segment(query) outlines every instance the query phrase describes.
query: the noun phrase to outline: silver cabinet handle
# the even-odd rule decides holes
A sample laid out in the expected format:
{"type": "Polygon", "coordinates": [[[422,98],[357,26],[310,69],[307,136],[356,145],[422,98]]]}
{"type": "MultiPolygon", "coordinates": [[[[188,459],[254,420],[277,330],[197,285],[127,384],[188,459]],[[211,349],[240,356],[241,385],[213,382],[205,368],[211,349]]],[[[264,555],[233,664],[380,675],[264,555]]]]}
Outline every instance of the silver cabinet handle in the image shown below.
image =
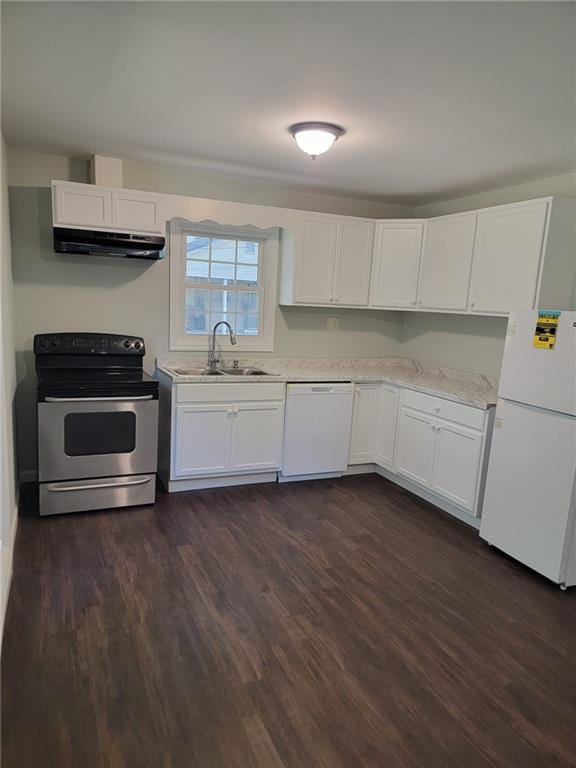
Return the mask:
{"type": "Polygon", "coordinates": [[[153,399],[153,395],[143,395],[145,396],[123,397],[79,397],[75,398],[57,397],[46,397],[45,402],[62,403],[87,402],[127,402],[149,400],[153,399]]]}
{"type": "Polygon", "coordinates": [[[109,488],[116,488],[141,485],[150,482],[152,478],[150,476],[145,478],[138,478],[133,480],[127,481],[116,482],[96,483],[88,485],[65,485],[54,483],[46,485],[46,489],[50,492],[62,492],[90,490],[109,488]]]}

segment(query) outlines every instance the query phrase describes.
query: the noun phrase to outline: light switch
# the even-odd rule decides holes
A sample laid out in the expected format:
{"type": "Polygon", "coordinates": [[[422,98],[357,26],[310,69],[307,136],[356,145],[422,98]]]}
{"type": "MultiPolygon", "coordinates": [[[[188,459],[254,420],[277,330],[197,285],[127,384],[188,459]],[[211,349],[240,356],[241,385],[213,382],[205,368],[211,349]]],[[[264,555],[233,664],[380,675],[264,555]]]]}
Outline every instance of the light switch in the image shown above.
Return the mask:
{"type": "Polygon", "coordinates": [[[339,318],[337,317],[328,317],[326,320],[326,330],[329,331],[338,331],[339,327],[339,318]]]}

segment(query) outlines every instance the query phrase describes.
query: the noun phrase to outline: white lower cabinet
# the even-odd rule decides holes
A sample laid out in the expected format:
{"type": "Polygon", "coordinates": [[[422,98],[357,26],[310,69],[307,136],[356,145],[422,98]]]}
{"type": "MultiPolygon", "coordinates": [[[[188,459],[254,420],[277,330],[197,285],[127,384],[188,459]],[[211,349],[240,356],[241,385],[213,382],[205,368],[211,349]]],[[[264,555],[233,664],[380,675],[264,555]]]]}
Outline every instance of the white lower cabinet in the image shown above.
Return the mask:
{"type": "Polygon", "coordinates": [[[461,508],[475,515],[479,515],[478,502],[483,470],[483,455],[485,447],[489,442],[489,432],[491,421],[486,412],[473,407],[452,403],[441,398],[405,391],[405,402],[401,405],[399,415],[395,471],[400,475],[426,488],[461,508]],[[444,411],[450,418],[459,419],[466,424],[442,418],[444,411]]]}
{"type": "MultiPolygon", "coordinates": [[[[161,459],[161,464],[169,464],[168,484],[174,483],[174,490],[184,487],[179,481],[230,475],[246,475],[279,470],[281,464],[284,424],[285,385],[276,383],[247,384],[220,383],[216,384],[170,384],[161,378],[161,420],[170,414],[170,441],[160,441],[170,446],[170,462],[161,459]]],[[[164,426],[161,422],[161,439],[164,426]]]]}
{"type": "Polygon", "coordinates": [[[240,403],[176,405],[176,433],[173,474],[177,478],[221,474],[228,472],[248,472],[279,469],[281,461],[284,410],[284,403],[240,403]]]}
{"type": "Polygon", "coordinates": [[[356,383],[355,388],[353,414],[350,446],[349,465],[375,462],[375,450],[376,438],[375,425],[378,418],[380,403],[380,394],[381,386],[379,382],[373,383],[356,383]]]}
{"type": "Polygon", "coordinates": [[[478,481],[482,448],[482,433],[455,424],[439,421],[435,424],[436,440],[434,466],[431,486],[432,490],[469,511],[473,511],[478,481]]]}
{"type": "Polygon", "coordinates": [[[281,463],[284,414],[284,402],[280,403],[240,403],[234,406],[233,416],[232,445],[230,468],[235,471],[252,471],[269,469],[274,470],[279,468],[281,463]]]}
{"type": "Polygon", "coordinates": [[[398,473],[416,482],[430,487],[432,480],[436,435],[434,429],[434,418],[402,406],[400,412],[398,427],[398,439],[396,469],[398,473]]]}
{"type": "Polygon", "coordinates": [[[384,467],[392,467],[394,461],[399,395],[398,388],[378,382],[356,384],[351,437],[349,462],[350,466],[356,464],[375,463],[384,467]]]}
{"type": "Polygon", "coordinates": [[[194,404],[178,405],[175,410],[175,450],[173,460],[173,476],[179,478],[218,473],[229,469],[232,432],[231,406],[227,404],[210,404],[194,404]]]}
{"type": "Polygon", "coordinates": [[[380,389],[379,410],[375,421],[376,427],[374,458],[374,462],[380,466],[388,468],[392,467],[394,462],[399,401],[399,389],[383,383],[380,389]]]}

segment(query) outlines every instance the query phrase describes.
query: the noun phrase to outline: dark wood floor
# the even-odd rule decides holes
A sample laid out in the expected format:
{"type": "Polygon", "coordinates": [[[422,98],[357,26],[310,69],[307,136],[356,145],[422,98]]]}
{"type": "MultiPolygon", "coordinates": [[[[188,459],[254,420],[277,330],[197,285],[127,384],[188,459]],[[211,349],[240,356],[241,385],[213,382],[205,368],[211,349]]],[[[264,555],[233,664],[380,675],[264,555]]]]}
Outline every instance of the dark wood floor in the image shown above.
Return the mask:
{"type": "Polygon", "coordinates": [[[576,766],[576,594],[566,594],[483,544],[473,530],[374,475],[300,484],[251,486],[160,496],[156,507],[57,518],[21,520],[3,652],[3,768],[444,768],[576,766]]]}

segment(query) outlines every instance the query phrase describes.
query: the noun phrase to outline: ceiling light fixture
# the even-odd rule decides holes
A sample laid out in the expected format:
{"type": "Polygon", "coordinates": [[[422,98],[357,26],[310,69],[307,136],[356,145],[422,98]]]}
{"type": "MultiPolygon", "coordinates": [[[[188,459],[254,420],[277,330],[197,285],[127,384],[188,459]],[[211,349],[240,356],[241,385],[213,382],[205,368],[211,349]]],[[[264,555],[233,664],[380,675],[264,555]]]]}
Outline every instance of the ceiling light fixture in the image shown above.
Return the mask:
{"type": "Polygon", "coordinates": [[[334,142],[344,134],[345,130],[341,127],[334,124],[318,122],[303,122],[291,126],[289,130],[291,134],[294,138],[299,148],[306,153],[313,159],[330,149],[334,142]]]}

